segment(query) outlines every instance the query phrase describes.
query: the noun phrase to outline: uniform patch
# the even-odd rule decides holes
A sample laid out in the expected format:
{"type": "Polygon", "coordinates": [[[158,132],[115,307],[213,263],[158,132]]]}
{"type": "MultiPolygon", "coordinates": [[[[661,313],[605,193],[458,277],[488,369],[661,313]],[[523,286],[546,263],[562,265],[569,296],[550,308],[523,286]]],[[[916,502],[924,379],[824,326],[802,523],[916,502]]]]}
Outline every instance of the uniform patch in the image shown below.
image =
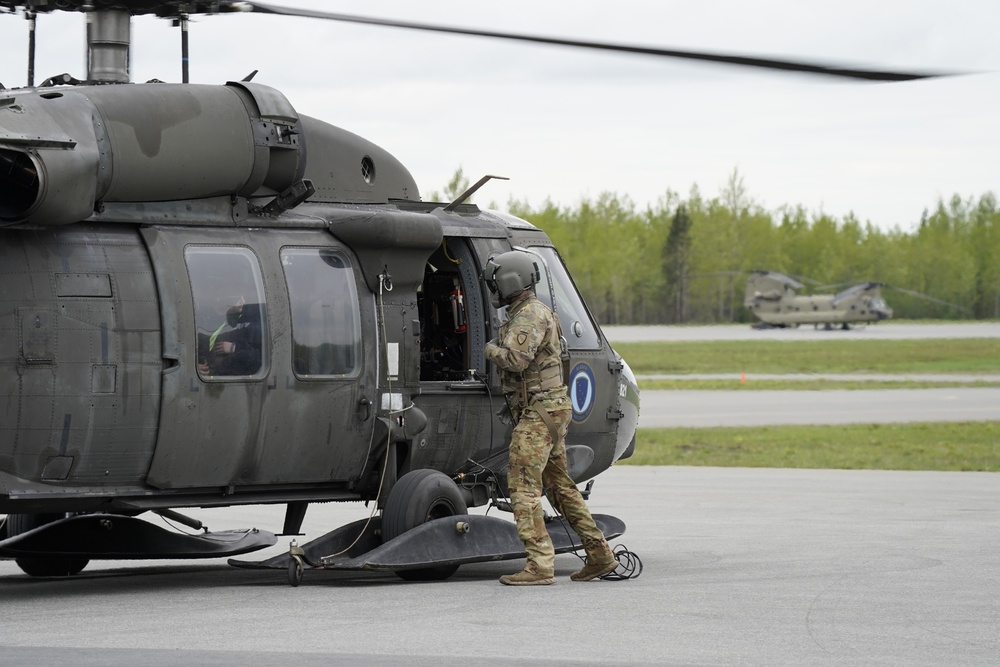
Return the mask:
{"type": "Polygon", "coordinates": [[[586,421],[589,417],[595,403],[595,380],[592,369],[585,363],[579,363],[570,371],[569,392],[573,408],[573,421],[578,423],[586,421]]]}
{"type": "Polygon", "coordinates": [[[523,346],[527,341],[528,337],[527,333],[522,331],[518,334],[516,338],[518,345],[523,346]]]}

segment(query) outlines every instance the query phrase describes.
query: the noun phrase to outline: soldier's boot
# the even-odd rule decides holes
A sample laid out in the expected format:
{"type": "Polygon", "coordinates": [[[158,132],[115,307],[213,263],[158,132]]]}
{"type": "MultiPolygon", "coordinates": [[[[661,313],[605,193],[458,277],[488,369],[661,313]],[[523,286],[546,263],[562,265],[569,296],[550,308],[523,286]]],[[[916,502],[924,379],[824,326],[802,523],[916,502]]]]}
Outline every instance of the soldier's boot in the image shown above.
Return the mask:
{"type": "Polygon", "coordinates": [[[578,571],[571,574],[571,581],[589,581],[607,574],[617,569],[618,563],[612,551],[606,541],[601,540],[598,542],[586,544],[587,548],[587,558],[584,567],[578,571]]]}
{"type": "Polygon", "coordinates": [[[514,574],[501,576],[499,580],[503,585],[520,586],[550,585],[555,583],[555,577],[550,573],[546,573],[540,572],[536,564],[529,561],[523,570],[514,574]]]}
{"type": "Polygon", "coordinates": [[[572,581],[581,581],[585,582],[605,575],[615,570],[619,563],[612,557],[610,561],[600,562],[592,562],[588,559],[583,568],[576,572],[572,573],[570,577],[572,581]]]}

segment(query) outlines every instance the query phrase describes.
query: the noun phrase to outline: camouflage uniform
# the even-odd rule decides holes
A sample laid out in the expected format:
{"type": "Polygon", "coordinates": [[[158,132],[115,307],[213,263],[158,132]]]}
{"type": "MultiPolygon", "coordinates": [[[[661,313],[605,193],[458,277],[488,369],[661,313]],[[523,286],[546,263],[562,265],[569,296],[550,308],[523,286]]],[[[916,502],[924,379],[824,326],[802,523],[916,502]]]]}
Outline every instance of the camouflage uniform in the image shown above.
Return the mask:
{"type": "Polygon", "coordinates": [[[550,577],[554,574],[554,548],[544,522],[541,498],[544,488],[554,508],[562,514],[580,537],[590,563],[604,563],[614,558],[610,548],[575,484],[567,473],[565,438],[572,415],[568,391],[563,379],[558,328],[555,315],[528,290],[513,300],[508,309],[508,320],[501,326],[499,339],[486,344],[485,357],[500,369],[503,388],[516,421],[509,452],[508,484],[519,538],[525,545],[527,560],[525,570],[535,574],[550,577]],[[549,429],[539,412],[546,410],[558,434],[554,443],[549,429]]]}

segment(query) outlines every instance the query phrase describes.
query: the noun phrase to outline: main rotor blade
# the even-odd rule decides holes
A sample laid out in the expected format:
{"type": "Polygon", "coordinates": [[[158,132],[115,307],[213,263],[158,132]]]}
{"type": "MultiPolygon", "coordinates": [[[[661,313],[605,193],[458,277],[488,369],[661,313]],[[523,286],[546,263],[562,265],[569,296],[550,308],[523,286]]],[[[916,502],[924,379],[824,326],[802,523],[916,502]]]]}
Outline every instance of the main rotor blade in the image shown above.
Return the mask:
{"type": "Polygon", "coordinates": [[[914,297],[942,305],[950,306],[966,312],[972,312],[969,308],[953,303],[932,297],[928,295],[918,292],[890,285],[885,285],[886,287],[914,297]]]}
{"type": "Polygon", "coordinates": [[[942,73],[896,72],[840,67],[785,60],[667,49],[620,44],[558,38],[445,26],[309,10],[288,8],[259,2],[232,3],[233,10],[261,13],[324,19],[361,24],[520,41],[534,43],[692,60],[844,78],[894,82],[909,81],[946,76],[942,73]]]}

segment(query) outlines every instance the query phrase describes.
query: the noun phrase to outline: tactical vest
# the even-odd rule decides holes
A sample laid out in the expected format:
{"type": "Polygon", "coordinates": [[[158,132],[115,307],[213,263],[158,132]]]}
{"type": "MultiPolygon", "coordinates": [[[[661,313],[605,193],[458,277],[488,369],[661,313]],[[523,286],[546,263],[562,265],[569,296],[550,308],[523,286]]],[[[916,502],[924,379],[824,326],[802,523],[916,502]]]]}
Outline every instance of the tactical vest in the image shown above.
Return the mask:
{"type": "Polygon", "coordinates": [[[533,396],[564,386],[562,350],[560,339],[560,326],[556,315],[533,296],[519,304],[515,304],[513,312],[508,313],[508,320],[501,326],[501,337],[505,338],[511,325],[517,316],[534,318],[540,326],[544,320],[545,332],[535,357],[522,373],[507,371],[502,372],[503,390],[505,394],[513,394],[520,406],[527,406],[533,396]],[[522,312],[527,309],[527,313],[522,312]]]}

